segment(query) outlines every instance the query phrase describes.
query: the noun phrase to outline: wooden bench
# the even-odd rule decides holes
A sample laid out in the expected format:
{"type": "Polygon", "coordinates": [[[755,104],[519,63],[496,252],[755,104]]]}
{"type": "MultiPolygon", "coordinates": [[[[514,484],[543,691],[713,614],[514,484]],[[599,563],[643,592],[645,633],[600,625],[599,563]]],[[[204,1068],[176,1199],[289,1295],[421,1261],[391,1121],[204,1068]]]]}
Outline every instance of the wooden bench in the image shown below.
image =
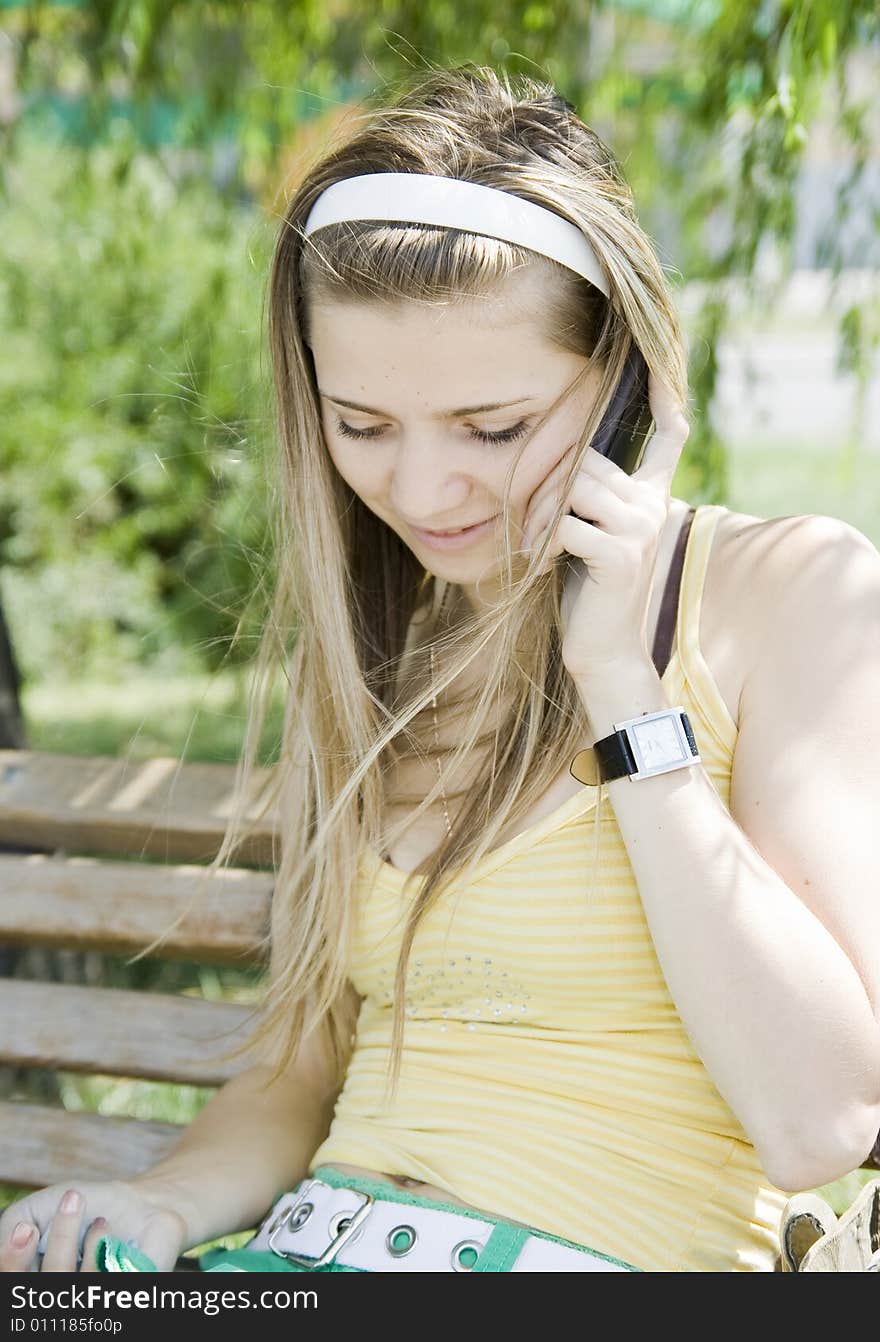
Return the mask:
{"type": "MultiPolygon", "coordinates": [[[[233,766],[55,756],[20,750],[0,752],[0,947],[97,951],[120,959],[142,950],[181,914],[180,922],[155,954],[160,959],[252,968],[254,981],[259,977],[261,939],[267,931],[271,889],[272,830],[268,822],[256,830],[231,869],[222,869],[192,904],[223,835],[232,793],[233,766]]],[[[252,1007],[193,995],[21,978],[0,977],[0,1061],[9,1067],[153,1080],[215,1088],[247,1065],[247,1055],[230,1062],[216,1056],[246,1034],[252,1007]]],[[[167,1123],[81,1112],[12,1097],[0,1101],[0,1182],[37,1187],[76,1179],[124,1179],[150,1166],[175,1140],[181,1128],[167,1123]]]]}
{"type": "MultiPolygon", "coordinates": [[[[142,949],[181,913],[185,915],[157,954],[201,964],[259,965],[259,943],[267,928],[271,889],[272,828],[269,820],[256,830],[234,869],[223,869],[204,895],[186,908],[208,861],[217,851],[229,811],[233,767],[158,759],[141,762],[56,756],[24,751],[0,751],[0,844],[20,850],[0,852],[0,946],[89,949],[124,957],[142,949]]],[[[249,1007],[181,995],[9,978],[0,979],[0,1010],[3,1022],[0,1061],[19,1066],[217,1087],[247,1062],[218,1062],[213,1054],[248,1026],[249,1007]]],[[[22,1186],[130,1176],[154,1163],[181,1130],[166,1123],[77,1112],[21,1101],[0,1101],[0,1180],[22,1186]]],[[[863,1167],[880,1169],[880,1139],[863,1167]]]]}

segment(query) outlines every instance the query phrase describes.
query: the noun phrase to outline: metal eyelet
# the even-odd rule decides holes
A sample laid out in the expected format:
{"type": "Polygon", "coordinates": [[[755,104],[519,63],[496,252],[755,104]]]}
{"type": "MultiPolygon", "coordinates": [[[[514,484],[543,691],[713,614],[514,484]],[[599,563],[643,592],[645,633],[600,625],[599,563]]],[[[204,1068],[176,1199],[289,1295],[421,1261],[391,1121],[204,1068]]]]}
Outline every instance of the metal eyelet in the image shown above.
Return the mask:
{"type": "Polygon", "coordinates": [[[411,1225],[398,1225],[391,1230],[386,1237],[386,1249],[392,1257],[401,1258],[409,1253],[414,1248],[417,1238],[417,1233],[411,1225]],[[405,1237],[405,1242],[399,1244],[395,1242],[401,1236],[405,1237]]]}
{"type": "Polygon", "coordinates": [[[453,1270],[459,1272],[465,1272],[472,1271],[483,1247],[480,1243],[465,1240],[458,1243],[453,1247],[450,1257],[453,1270]],[[472,1261],[466,1262],[462,1261],[463,1256],[466,1252],[470,1258],[471,1251],[474,1255],[472,1261]]]}
{"type": "MultiPolygon", "coordinates": [[[[330,1220],[328,1229],[331,1239],[335,1239],[339,1233],[345,1229],[350,1223],[355,1213],[343,1211],[335,1214],[330,1220]]],[[[358,1237],[359,1232],[355,1232],[354,1238],[358,1237]]]]}
{"type": "Polygon", "coordinates": [[[294,1233],[303,1227],[311,1216],[314,1209],[312,1202],[305,1202],[298,1207],[289,1219],[287,1228],[290,1232],[294,1233]]]}

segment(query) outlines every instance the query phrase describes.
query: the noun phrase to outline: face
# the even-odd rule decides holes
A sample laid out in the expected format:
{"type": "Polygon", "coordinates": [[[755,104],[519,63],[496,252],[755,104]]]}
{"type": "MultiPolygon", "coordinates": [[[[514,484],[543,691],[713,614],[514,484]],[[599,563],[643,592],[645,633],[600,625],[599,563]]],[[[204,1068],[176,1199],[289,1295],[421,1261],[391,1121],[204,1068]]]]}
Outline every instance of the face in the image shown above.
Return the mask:
{"type": "Polygon", "coordinates": [[[532,494],[578,438],[598,387],[598,371],[580,356],[562,350],[550,342],[529,313],[540,310],[541,292],[527,293],[525,278],[514,276],[518,283],[496,298],[469,300],[439,309],[404,303],[393,306],[324,302],[311,308],[311,339],[325,439],[337,470],[365,505],[397,533],[428,571],[460,586],[473,604],[491,602],[505,482],[523,437],[579,373],[588,375],[539,427],[518,462],[510,494],[514,546],[522,545],[522,526],[532,494]],[[468,527],[484,524],[455,538],[442,539],[425,533],[468,527]]]}

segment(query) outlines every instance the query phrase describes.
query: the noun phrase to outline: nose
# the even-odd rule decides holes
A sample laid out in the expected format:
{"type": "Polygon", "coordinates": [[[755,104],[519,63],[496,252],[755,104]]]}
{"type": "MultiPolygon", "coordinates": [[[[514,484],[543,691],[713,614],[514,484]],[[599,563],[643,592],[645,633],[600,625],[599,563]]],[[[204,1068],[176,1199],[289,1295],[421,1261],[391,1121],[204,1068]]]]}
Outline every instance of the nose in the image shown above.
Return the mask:
{"type": "Polygon", "coordinates": [[[467,503],[471,488],[469,480],[457,467],[448,443],[443,443],[429,434],[416,434],[401,439],[399,450],[394,457],[389,495],[392,506],[399,516],[415,526],[434,524],[439,519],[455,517],[467,503]]]}

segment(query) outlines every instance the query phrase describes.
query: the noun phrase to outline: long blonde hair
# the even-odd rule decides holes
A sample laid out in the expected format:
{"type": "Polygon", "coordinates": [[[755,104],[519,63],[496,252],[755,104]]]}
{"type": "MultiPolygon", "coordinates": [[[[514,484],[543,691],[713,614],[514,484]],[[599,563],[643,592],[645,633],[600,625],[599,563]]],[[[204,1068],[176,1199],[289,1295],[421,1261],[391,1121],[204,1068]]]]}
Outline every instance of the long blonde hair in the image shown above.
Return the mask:
{"type": "MultiPolygon", "coordinates": [[[[280,666],[287,683],[286,714],[272,797],[282,836],[272,908],[268,984],[254,1041],[280,1072],[312,1029],[327,1029],[340,1080],[350,1055],[353,1032],[348,967],[364,844],[381,853],[402,831],[400,825],[383,830],[387,779],[407,755],[431,760],[429,651],[433,645],[440,671],[434,688],[439,696],[481,652],[491,648],[492,662],[475,691],[448,702],[461,733],[457,750],[440,752],[445,778],[468,760],[468,786],[447,794],[453,830],[407,879],[422,878],[407,906],[394,988],[389,1084],[396,1085],[401,1056],[407,964],[418,924],[452,880],[464,884],[495,841],[539,800],[584,740],[587,715],[561,660],[560,602],[568,555],[545,566],[543,549],[530,558],[511,553],[507,481],[499,548],[500,600],[445,630],[435,630],[402,664],[409,627],[423,605],[437,604],[438,583],[392,530],[364,505],[337,472],[324,443],[309,337],[309,307],[316,299],[433,304],[491,296],[516,269],[538,269],[546,300],[540,313],[547,335],[560,349],[580,355],[602,374],[569,481],[601,420],[634,339],[651,369],[688,405],[685,348],[667,278],[635,216],[630,191],[609,149],[548,84],[523,76],[512,85],[490,68],[469,65],[411,75],[388,99],[356,116],[342,139],[307,172],[288,201],[277,237],[269,284],[269,332],[276,398],[278,445],[274,608],[260,652],[239,778],[244,799],[274,674],[280,666]],[[574,272],[525,249],[485,236],[418,225],[361,222],[333,225],[304,240],[302,224],[321,191],[349,175],[406,170],[462,178],[518,194],[563,216],[585,231],[611,284],[610,300],[574,272]]],[[[244,829],[242,800],[218,860],[228,859],[244,829]]],[[[439,780],[408,823],[440,803],[439,780]]]]}

